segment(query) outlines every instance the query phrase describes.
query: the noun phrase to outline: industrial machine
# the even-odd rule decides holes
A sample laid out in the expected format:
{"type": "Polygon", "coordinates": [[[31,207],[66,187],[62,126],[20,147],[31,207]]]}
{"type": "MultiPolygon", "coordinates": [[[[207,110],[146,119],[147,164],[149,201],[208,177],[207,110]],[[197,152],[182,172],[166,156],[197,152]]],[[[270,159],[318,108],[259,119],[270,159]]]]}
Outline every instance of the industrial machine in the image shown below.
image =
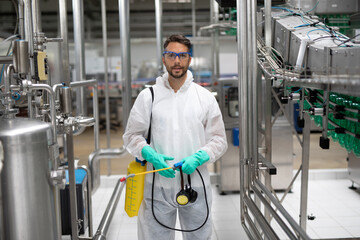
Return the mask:
{"type": "Polygon", "coordinates": [[[360,45],[358,41],[358,34],[354,34],[358,25],[348,22],[346,26],[335,24],[346,22],[341,14],[358,14],[360,1],[334,1],[330,0],[308,1],[290,1],[288,5],[272,6],[266,0],[261,8],[252,0],[246,1],[237,1],[237,27],[239,83],[239,127],[241,218],[243,226],[250,239],[279,239],[280,234],[285,234],[288,239],[310,239],[307,232],[308,211],[307,213],[310,139],[311,121],[321,128],[320,147],[325,150],[330,148],[330,137],[337,141],[351,153],[349,160],[349,173],[351,181],[357,183],[359,174],[357,160],[353,155],[360,156],[359,132],[360,74],[359,62],[360,58],[360,45]],[[287,119],[287,129],[294,134],[302,147],[302,164],[280,199],[274,191],[273,185],[276,181],[272,178],[271,169],[276,166],[273,153],[275,144],[286,144],[275,137],[277,127],[273,120],[272,104],[275,100],[280,109],[274,118],[282,116],[287,119]],[[299,218],[292,218],[282,204],[293,183],[301,172],[301,192],[299,218]],[[299,103],[299,118],[297,122],[303,129],[300,137],[285,106],[295,101],[299,103]],[[264,112],[258,111],[263,106],[264,112]],[[279,226],[280,230],[273,227],[275,225],[279,226]],[[265,78],[265,84],[261,83],[265,78]]]}
{"type": "Polygon", "coordinates": [[[236,179],[240,179],[239,174],[239,163],[238,159],[239,155],[238,127],[239,123],[239,109],[238,92],[237,79],[233,78],[234,79],[219,79],[218,84],[218,94],[219,104],[223,117],[226,133],[228,144],[228,148],[226,152],[219,161],[220,163],[220,168],[219,189],[220,193],[223,193],[231,191],[240,191],[240,181],[233,181],[236,179]]]}
{"type": "MultiPolygon", "coordinates": [[[[105,237],[123,187],[118,184],[115,188],[103,218],[95,234],[93,230],[91,196],[100,183],[99,159],[119,157],[125,154],[125,149],[99,148],[99,128],[98,83],[96,79],[86,80],[84,60],[83,1],[73,1],[72,9],[74,25],[74,40],[75,56],[74,73],[70,74],[69,61],[68,22],[67,18],[68,12],[67,1],[59,0],[59,38],[49,38],[42,30],[39,0],[22,0],[15,4],[17,21],[14,35],[10,36],[1,42],[1,48],[6,45],[7,51],[6,55],[0,57],[0,199],[0,240],[36,239],[41,240],[62,240],[62,234],[71,234],[71,239],[78,240],[80,234],[87,234],[87,239],[99,240],[105,237]],[[78,188],[76,184],[73,136],[81,133],[92,125],[94,129],[94,151],[89,157],[90,170],[85,166],[79,166],[77,177],[82,174],[78,188]],[[91,91],[93,107],[91,114],[86,111],[86,90],[91,91]],[[48,43],[56,43],[57,53],[48,58],[46,47],[48,43]],[[64,193],[60,198],[60,189],[64,193]],[[63,209],[59,200],[63,201],[63,209]]],[[[131,85],[124,80],[122,92],[123,106],[128,114],[131,101],[131,85]]],[[[110,115],[108,111],[109,85],[105,80],[106,109],[107,121],[110,115]]],[[[129,7],[125,3],[120,7],[121,17],[129,14],[129,7]]],[[[130,65],[123,64],[122,72],[126,74],[130,65]]],[[[126,29],[126,20],[122,20],[122,29],[126,29]]],[[[131,81],[131,77],[122,77],[131,81]]],[[[106,2],[102,0],[103,8],[106,2]]],[[[124,41],[129,39],[123,36],[124,41]]]]}
{"type": "Polygon", "coordinates": [[[0,137],[4,150],[4,164],[1,172],[2,208],[3,216],[2,227],[4,239],[56,239],[57,234],[54,195],[53,190],[54,186],[51,177],[51,172],[53,163],[49,157],[49,144],[52,140],[52,134],[50,124],[35,120],[18,118],[14,119],[0,119],[0,127],[1,125],[0,137]]]}
{"type": "Polygon", "coordinates": [[[360,185],[360,161],[359,157],[356,157],[354,153],[350,153],[348,159],[348,168],[349,178],[352,182],[353,184],[355,183],[358,185],[360,185]]]}
{"type": "MultiPolygon", "coordinates": [[[[218,79],[218,91],[219,105],[223,116],[228,144],[228,149],[224,155],[220,158],[220,168],[219,189],[220,193],[232,192],[240,191],[240,181],[234,181],[235,179],[239,180],[240,178],[239,162],[238,158],[240,153],[239,150],[239,105],[238,82],[237,78],[232,78],[228,79],[218,79]]],[[[272,146],[272,162],[273,166],[272,170],[272,188],[275,190],[286,190],[291,182],[293,175],[293,142],[292,131],[289,123],[283,115],[276,120],[272,127],[272,142],[275,142],[272,146]]]]}

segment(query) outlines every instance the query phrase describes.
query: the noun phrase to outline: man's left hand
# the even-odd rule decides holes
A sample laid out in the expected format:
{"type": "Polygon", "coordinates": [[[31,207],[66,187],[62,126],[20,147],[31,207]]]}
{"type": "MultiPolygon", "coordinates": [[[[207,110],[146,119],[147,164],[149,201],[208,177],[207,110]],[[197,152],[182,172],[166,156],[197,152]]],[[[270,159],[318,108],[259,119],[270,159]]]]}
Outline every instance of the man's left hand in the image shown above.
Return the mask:
{"type": "Polygon", "coordinates": [[[204,151],[202,149],[194,154],[188,157],[183,158],[182,160],[183,164],[182,167],[182,171],[187,174],[192,174],[198,166],[202,165],[210,159],[209,155],[204,151]]]}

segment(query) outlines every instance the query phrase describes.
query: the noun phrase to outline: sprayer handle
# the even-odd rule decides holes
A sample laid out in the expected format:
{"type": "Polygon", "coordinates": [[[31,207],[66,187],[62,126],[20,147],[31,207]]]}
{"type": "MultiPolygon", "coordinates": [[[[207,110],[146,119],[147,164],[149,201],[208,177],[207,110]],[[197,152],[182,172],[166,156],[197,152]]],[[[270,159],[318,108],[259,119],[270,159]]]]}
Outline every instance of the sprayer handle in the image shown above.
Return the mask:
{"type": "Polygon", "coordinates": [[[179,162],[173,165],[173,170],[178,169],[176,168],[181,168],[183,164],[183,162],[179,162]]]}

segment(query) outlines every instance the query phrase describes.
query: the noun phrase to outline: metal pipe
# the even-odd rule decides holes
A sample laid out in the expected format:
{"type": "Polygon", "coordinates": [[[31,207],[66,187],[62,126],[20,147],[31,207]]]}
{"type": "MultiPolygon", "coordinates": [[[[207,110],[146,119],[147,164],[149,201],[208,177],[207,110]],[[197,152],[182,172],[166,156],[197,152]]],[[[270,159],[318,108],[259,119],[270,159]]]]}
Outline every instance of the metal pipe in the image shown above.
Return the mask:
{"type": "Polygon", "coordinates": [[[33,30],[32,26],[33,26],[32,22],[31,9],[31,5],[30,1],[32,0],[24,0],[24,10],[25,22],[24,20],[25,26],[25,40],[28,41],[29,46],[30,66],[30,73],[28,76],[28,80],[31,81],[31,76],[33,76],[35,72],[35,68],[33,60],[34,50],[34,44],[33,30]]]}
{"type": "Polygon", "coordinates": [[[93,86],[97,85],[97,80],[95,79],[91,79],[93,80],[79,81],[75,82],[71,82],[70,85],[73,88],[84,87],[89,86],[93,86]]]}
{"type": "Polygon", "coordinates": [[[94,134],[94,138],[95,150],[99,149],[99,119],[98,100],[98,89],[97,80],[93,79],[94,80],[89,80],[77,82],[71,82],[70,85],[73,88],[91,86],[93,86],[93,115],[95,119],[94,134]]]}
{"type": "Polygon", "coordinates": [[[93,227],[92,210],[92,204],[91,187],[91,173],[90,169],[86,166],[85,165],[81,165],[81,166],[77,168],[83,169],[86,171],[87,175],[87,190],[88,207],[87,212],[88,210],[88,223],[89,233],[89,237],[92,237],[93,235],[93,227]]]}
{"type": "MultiPolygon", "coordinates": [[[[271,122],[272,118],[272,80],[274,79],[270,79],[265,77],[265,130],[265,146],[266,150],[265,157],[271,164],[272,161],[272,126],[271,122]]],[[[265,184],[270,190],[271,186],[271,177],[268,173],[265,176],[265,184]]],[[[270,212],[266,209],[265,213],[267,221],[268,220],[270,220],[270,212]]]]}
{"type": "Polygon", "coordinates": [[[125,182],[122,182],[122,184],[119,180],[116,185],[110,200],[107,206],[106,210],[98,228],[96,233],[94,237],[94,240],[104,240],[106,239],[106,235],[108,231],[111,221],[117,206],[120,197],[125,185],[125,182]]]}
{"type": "Polygon", "coordinates": [[[129,15],[129,1],[119,0],[119,20],[120,24],[121,54],[121,59],[122,81],[122,102],[123,112],[122,110],[123,116],[123,128],[125,129],[129,115],[132,101],[131,74],[131,64],[130,43],[130,39],[129,22],[130,24],[129,15]]]}
{"type": "Polygon", "coordinates": [[[239,140],[241,141],[239,154],[240,156],[240,197],[241,221],[243,225],[245,222],[245,204],[244,200],[246,195],[245,180],[246,182],[245,173],[245,167],[247,164],[247,160],[249,156],[248,148],[247,133],[247,125],[248,117],[246,109],[247,102],[246,93],[246,79],[247,75],[246,68],[247,70],[246,56],[247,52],[246,51],[246,13],[246,1],[241,0],[237,0],[237,32],[238,66],[238,79],[239,83],[238,87],[240,108],[239,120],[240,124],[239,132],[240,130],[239,140]]]}
{"type": "Polygon", "coordinates": [[[88,161],[88,165],[90,169],[92,177],[92,188],[93,194],[100,184],[100,175],[99,171],[100,171],[99,167],[100,159],[109,158],[118,158],[126,154],[127,153],[125,147],[120,147],[122,148],[110,149],[99,149],[96,151],[92,152],[89,156],[88,161]]]}
{"type": "Polygon", "coordinates": [[[38,1],[39,0],[31,0],[32,8],[32,14],[33,30],[35,34],[41,32],[42,32],[41,18],[41,14],[40,5],[38,1]]]}
{"type": "Polygon", "coordinates": [[[162,41],[163,36],[162,21],[163,10],[162,9],[162,0],[155,0],[155,5],[156,25],[156,39],[157,53],[158,75],[162,75],[163,73],[162,53],[163,52],[162,41]]]}
{"type": "Polygon", "coordinates": [[[192,37],[195,38],[196,36],[196,3],[195,5],[196,0],[192,0],[192,37]]]}
{"type": "MultiPolygon", "coordinates": [[[[105,91],[105,105],[106,127],[106,137],[107,148],[110,148],[111,143],[110,136],[110,118],[109,97],[109,93],[108,72],[108,57],[107,50],[108,52],[107,43],[107,32],[106,11],[106,0],[101,0],[101,7],[102,21],[103,43],[103,49],[104,65],[104,69],[105,91]]],[[[108,176],[111,175],[111,161],[109,158],[107,163],[108,171],[108,176]]]]}
{"type": "MultiPolygon", "coordinates": [[[[219,81],[218,80],[220,77],[220,72],[219,49],[219,28],[215,28],[214,31],[213,39],[214,43],[214,71],[215,81],[219,81]]],[[[214,0],[214,19],[215,23],[218,23],[219,19],[219,7],[218,3],[214,0]]],[[[214,84],[214,83],[215,82],[211,83],[214,84]]]]}
{"type": "MultiPolygon", "coordinates": [[[[73,13],[74,35],[75,65],[75,81],[81,81],[85,80],[85,67],[84,42],[83,9],[83,0],[72,0],[73,8],[73,13]]],[[[85,89],[80,89],[77,93],[77,105],[76,103],[77,108],[76,112],[81,115],[86,116],[86,109],[87,105],[85,99],[85,89]]]]}
{"type": "Polygon", "coordinates": [[[24,4],[23,0],[18,0],[18,13],[19,27],[19,31],[20,39],[24,39],[25,38],[25,34],[24,19],[24,4]]]}
{"type": "Polygon", "coordinates": [[[68,36],[68,32],[67,11],[67,1],[65,0],[59,0],[59,15],[60,21],[59,19],[60,25],[60,37],[62,38],[62,42],[60,44],[61,52],[62,66],[62,70],[61,72],[62,76],[62,80],[68,87],[70,84],[70,78],[69,57],[69,51],[68,36]]]}
{"type": "Polygon", "coordinates": [[[32,93],[27,93],[28,111],[27,109],[28,117],[30,118],[34,118],[34,111],[32,103],[32,93]]]}
{"type": "Polygon", "coordinates": [[[262,239],[262,237],[255,225],[255,224],[251,218],[248,213],[245,213],[245,218],[250,227],[250,229],[245,228],[244,226],[247,226],[244,224],[242,224],[248,236],[253,236],[253,239],[262,239]],[[251,230],[251,234],[250,232],[251,230]],[[254,237],[255,236],[257,237],[254,237]]]}
{"type": "Polygon", "coordinates": [[[256,18],[257,0],[251,0],[251,44],[251,61],[252,67],[251,71],[253,72],[252,81],[252,92],[251,97],[253,98],[252,102],[252,106],[251,108],[253,112],[253,116],[252,120],[253,128],[252,126],[253,132],[252,131],[253,139],[253,157],[255,165],[257,167],[258,157],[258,120],[259,122],[258,115],[258,94],[259,96],[258,89],[258,78],[261,79],[261,75],[258,75],[257,62],[257,53],[256,38],[257,30],[256,32],[257,26],[256,18]]]}
{"type": "MultiPolygon", "coordinates": [[[[271,47],[272,45],[272,36],[271,19],[271,13],[272,1],[270,0],[266,0],[264,1],[265,15],[265,42],[266,46],[271,47]]],[[[268,49],[270,49],[269,47],[268,49]]]]}
{"type": "Polygon", "coordinates": [[[302,158],[302,164],[301,183],[301,187],[300,208],[300,225],[303,230],[306,231],[307,212],[308,190],[308,180],[309,166],[310,144],[310,126],[311,120],[309,114],[304,114],[304,119],[305,123],[303,131],[303,135],[302,158]]]}
{"type": "Polygon", "coordinates": [[[267,188],[267,187],[262,184],[259,180],[255,180],[254,185],[255,183],[255,186],[262,190],[266,196],[268,196],[271,201],[276,208],[278,208],[278,209],[288,222],[293,229],[300,235],[302,239],[310,239],[309,237],[303,229],[301,229],[294,219],[291,216],[285,209],[279,201],[277,201],[270,191],[267,188]]]}
{"type": "Polygon", "coordinates": [[[263,233],[270,239],[280,239],[271,227],[255,204],[252,199],[247,196],[245,196],[244,200],[246,204],[249,208],[251,212],[255,219],[259,222],[260,226],[262,226],[263,233]]]}
{"type": "Polygon", "coordinates": [[[93,87],[93,115],[95,119],[94,132],[94,140],[95,150],[98,150],[99,148],[99,118],[98,101],[98,86],[96,83],[93,87]]]}
{"type": "Polygon", "coordinates": [[[326,89],[324,92],[323,97],[323,104],[325,104],[325,110],[322,118],[323,122],[322,137],[325,139],[329,138],[328,137],[328,122],[329,108],[329,104],[330,88],[330,84],[327,84],[326,89]]]}
{"type": "Polygon", "coordinates": [[[297,238],[281,218],[276,212],[273,208],[261,193],[257,188],[253,188],[254,193],[257,195],[262,202],[264,204],[265,208],[269,210],[271,214],[275,219],[278,223],[279,225],[284,231],[290,239],[296,240],[297,238]]]}
{"type": "MultiPolygon", "coordinates": [[[[253,157],[254,154],[253,149],[253,122],[254,118],[253,113],[254,115],[253,102],[253,73],[254,75],[252,63],[254,57],[253,53],[252,40],[252,24],[251,26],[252,17],[251,19],[252,11],[251,0],[246,0],[247,4],[247,22],[246,20],[248,34],[247,35],[247,43],[246,41],[248,54],[247,55],[247,62],[249,67],[246,69],[247,73],[247,90],[248,94],[246,95],[247,99],[247,109],[249,121],[248,129],[249,135],[248,133],[249,157],[251,160],[251,166],[256,166],[253,157]]],[[[251,171],[251,173],[253,173],[257,171],[255,167],[255,171],[251,171]]],[[[257,176],[253,176],[251,177],[255,177],[257,176]]]]}
{"type": "Polygon", "coordinates": [[[11,64],[7,66],[4,72],[4,79],[5,83],[4,84],[4,88],[5,94],[9,94],[10,92],[11,75],[12,74],[10,73],[15,71],[14,65],[12,64],[11,64]]]}
{"type": "Polygon", "coordinates": [[[67,154],[68,167],[69,181],[69,188],[70,202],[71,224],[71,239],[74,240],[78,240],[78,225],[77,220],[78,222],[77,205],[76,185],[75,178],[74,153],[72,127],[68,126],[66,130],[66,136],[67,154]]]}
{"type": "Polygon", "coordinates": [[[13,56],[0,56],[0,64],[12,64],[13,62],[13,56]]]}

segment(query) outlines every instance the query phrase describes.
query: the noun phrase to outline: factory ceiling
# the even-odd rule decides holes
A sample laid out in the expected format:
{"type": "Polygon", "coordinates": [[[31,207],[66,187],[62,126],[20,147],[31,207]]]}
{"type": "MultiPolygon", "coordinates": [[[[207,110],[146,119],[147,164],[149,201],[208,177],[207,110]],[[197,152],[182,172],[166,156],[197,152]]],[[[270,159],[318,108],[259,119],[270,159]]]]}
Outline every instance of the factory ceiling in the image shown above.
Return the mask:
{"type": "MultiPolygon", "coordinates": [[[[192,3],[188,0],[163,0],[163,35],[166,36],[172,33],[181,33],[187,35],[192,35],[192,3]]],[[[130,34],[132,38],[152,38],[156,36],[155,19],[155,0],[130,0],[130,34]]],[[[101,5],[101,0],[84,0],[84,23],[85,39],[89,41],[102,38],[101,5]]],[[[58,1],[50,0],[39,0],[42,23],[42,31],[49,37],[57,37],[59,29],[58,8],[58,1]]],[[[17,4],[17,0],[0,0],[0,36],[5,37],[13,34],[15,29],[17,16],[14,8],[17,4]]],[[[119,25],[118,0],[106,0],[108,39],[119,39],[119,25]]],[[[195,5],[196,17],[196,30],[198,31],[200,27],[205,26],[210,24],[210,0],[196,0],[195,5]]],[[[72,1],[68,0],[68,19],[69,37],[72,38],[73,27],[72,10],[72,1]]]]}

